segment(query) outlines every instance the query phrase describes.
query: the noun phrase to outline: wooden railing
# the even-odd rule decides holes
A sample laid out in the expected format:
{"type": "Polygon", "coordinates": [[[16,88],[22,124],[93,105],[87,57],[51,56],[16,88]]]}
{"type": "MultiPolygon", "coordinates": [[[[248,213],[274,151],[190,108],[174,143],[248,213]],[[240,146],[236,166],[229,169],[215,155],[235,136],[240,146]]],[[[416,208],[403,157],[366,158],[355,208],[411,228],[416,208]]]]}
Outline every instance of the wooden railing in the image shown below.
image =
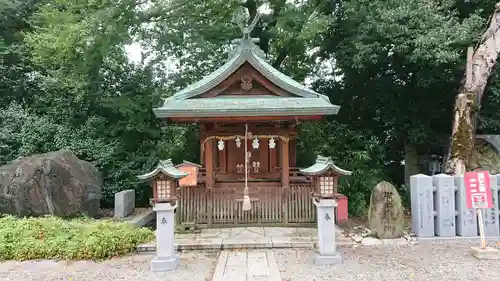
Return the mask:
{"type": "Polygon", "coordinates": [[[179,188],[177,195],[179,199],[176,214],[176,223],[181,224],[187,223],[207,227],[237,225],[306,225],[316,223],[316,210],[311,198],[312,188],[310,184],[292,184],[287,188],[276,186],[254,187],[250,195],[252,209],[248,211],[242,211],[243,192],[241,183],[235,183],[234,186],[207,189],[201,184],[195,187],[179,188]]]}

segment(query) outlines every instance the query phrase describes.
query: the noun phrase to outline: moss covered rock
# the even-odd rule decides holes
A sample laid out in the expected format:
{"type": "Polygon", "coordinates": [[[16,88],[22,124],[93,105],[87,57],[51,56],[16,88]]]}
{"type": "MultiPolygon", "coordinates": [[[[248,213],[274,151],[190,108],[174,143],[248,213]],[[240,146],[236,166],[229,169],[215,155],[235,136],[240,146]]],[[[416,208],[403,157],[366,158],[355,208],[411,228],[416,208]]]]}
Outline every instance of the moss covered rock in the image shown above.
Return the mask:
{"type": "Polygon", "coordinates": [[[381,239],[389,239],[401,237],[404,227],[404,210],[401,198],[396,189],[392,184],[384,181],[376,185],[373,190],[371,196],[368,217],[369,221],[369,225],[373,235],[381,239]]]}
{"type": "Polygon", "coordinates": [[[0,167],[0,213],[22,216],[35,216],[52,215],[66,217],[85,215],[93,217],[99,215],[101,194],[102,178],[97,168],[90,163],[79,159],[70,151],[62,150],[20,158],[6,165],[0,167]]]}
{"type": "Polygon", "coordinates": [[[470,170],[478,169],[482,170],[486,170],[493,174],[500,174],[500,156],[497,152],[495,148],[490,144],[484,140],[480,139],[477,139],[474,148],[472,152],[472,156],[470,162],[470,170]]]}

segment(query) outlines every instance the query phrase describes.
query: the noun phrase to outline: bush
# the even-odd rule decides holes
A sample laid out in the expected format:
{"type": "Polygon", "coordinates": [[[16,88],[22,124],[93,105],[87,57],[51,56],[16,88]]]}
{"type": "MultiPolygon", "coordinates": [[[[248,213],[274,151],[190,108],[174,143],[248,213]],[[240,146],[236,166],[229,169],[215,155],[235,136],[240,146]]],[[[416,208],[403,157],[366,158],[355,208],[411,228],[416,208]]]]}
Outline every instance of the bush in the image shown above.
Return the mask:
{"type": "Polygon", "coordinates": [[[21,219],[10,216],[0,217],[0,260],[64,259],[68,260],[101,259],[118,256],[134,251],[138,244],[151,241],[154,237],[154,233],[149,229],[143,228],[137,229],[125,222],[107,221],[100,221],[86,218],[70,220],[64,220],[56,217],[26,218],[21,219]]]}
{"type": "Polygon", "coordinates": [[[322,121],[324,122],[306,123],[300,124],[297,158],[297,166],[302,167],[306,167],[313,164],[317,155],[331,156],[335,164],[341,168],[348,170],[353,171],[353,175],[341,177],[339,183],[339,191],[348,197],[349,202],[348,206],[349,210],[349,215],[358,217],[366,215],[372,189],[377,183],[383,180],[387,180],[387,176],[384,174],[385,144],[369,131],[352,130],[348,125],[341,124],[336,121],[322,121]]]}

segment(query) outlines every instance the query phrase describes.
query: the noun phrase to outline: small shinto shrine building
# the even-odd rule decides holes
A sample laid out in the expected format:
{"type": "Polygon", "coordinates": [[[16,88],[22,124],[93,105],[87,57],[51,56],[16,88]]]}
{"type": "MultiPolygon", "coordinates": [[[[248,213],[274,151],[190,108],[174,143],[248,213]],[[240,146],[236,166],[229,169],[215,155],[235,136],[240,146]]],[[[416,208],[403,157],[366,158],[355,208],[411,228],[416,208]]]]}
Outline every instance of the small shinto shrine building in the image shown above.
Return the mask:
{"type": "MultiPolygon", "coordinates": [[[[203,225],[208,226],[250,224],[265,224],[286,225],[316,223],[316,211],[310,195],[316,191],[311,176],[306,173],[301,173],[296,166],[296,153],[297,123],[302,122],[320,120],[325,116],[337,114],[340,107],[332,104],[327,97],[310,89],[275,69],[266,60],[265,55],[247,34],[238,43],[225,64],[199,81],[165,99],[162,107],[153,109],[157,118],[173,123],[195,123],[199,128],[201,165],[192,170],[197,174],[191,186],[181,185],[177,191],[178,203],[176,214],[177,223],[203,225]],[[243,209],[245,195],[252,205],[250,210],[243,209]],[[246,162],[245,149],[248,153],[246,162]]],[[[311,174],[315,171],[306,170],[311,174]]]]}

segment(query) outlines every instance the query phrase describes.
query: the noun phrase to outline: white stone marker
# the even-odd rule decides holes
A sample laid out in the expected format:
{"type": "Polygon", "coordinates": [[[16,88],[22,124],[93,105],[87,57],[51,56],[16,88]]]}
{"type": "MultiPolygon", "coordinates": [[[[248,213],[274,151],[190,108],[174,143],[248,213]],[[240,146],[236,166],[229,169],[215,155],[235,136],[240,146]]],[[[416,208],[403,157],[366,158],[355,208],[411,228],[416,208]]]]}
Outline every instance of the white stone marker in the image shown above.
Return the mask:
{"type": "Polygon", "coordinates": [[[156,203],[153,208],[157,215],[156,240],[157,245],[156,250],[156,257],[154,257],[151,263],[151,271],[156,272],[161,272],[173,270],[179,265],[179,256],[174,253],[174,211],[176,207],[171,205],[171,203],[156,203]]]}
{"type": "Polygon", "coordinates": [[[342,258],[336,249],[336,240],[335,211],[335,207],[337,206],[337,202],[332,199],[322,199],[320,198],[318,203],[314,198],[313,201],[317,208],[318,239],[318,251],[315,258],[315,264],[318,265],[338,264],[342,262],[342,258]]]}

